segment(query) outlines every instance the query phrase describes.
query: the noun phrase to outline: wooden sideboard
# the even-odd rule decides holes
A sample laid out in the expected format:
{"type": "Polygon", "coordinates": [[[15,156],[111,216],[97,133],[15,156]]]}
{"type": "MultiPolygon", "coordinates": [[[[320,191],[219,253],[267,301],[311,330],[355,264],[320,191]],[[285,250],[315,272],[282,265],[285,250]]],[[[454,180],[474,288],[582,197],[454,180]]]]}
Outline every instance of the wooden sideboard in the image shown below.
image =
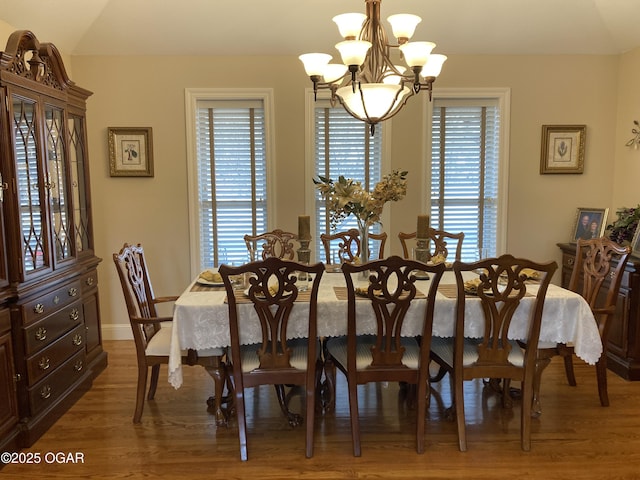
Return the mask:
{"type": "MultiPolygon", "coordinates": [[[[610,329],[608,339],[608,353],[607,364],[609,369],[627,380],[640,380],[640,257],[631,255],[623,275],[617,306],[617,312],[610,329]]],[[[576,243],[559,243],[558,245],[562,252],[562,287],[567,287],[574,266],[576,243]]]]}
{"type": "Polygon", "coordinates": [[[92,384],[93,378],[107,366],[107,356],[102,347],[98,298],[97,266],[101,260],[94,252],[86,123],[86,101],[92,93],[78,86],[68,78],[60,54],[53,44],[39,42],[31,31],[16,31],[9,37],[5,51],[0,52],[0,330],[0,452],[31,446],[92,384]]]}

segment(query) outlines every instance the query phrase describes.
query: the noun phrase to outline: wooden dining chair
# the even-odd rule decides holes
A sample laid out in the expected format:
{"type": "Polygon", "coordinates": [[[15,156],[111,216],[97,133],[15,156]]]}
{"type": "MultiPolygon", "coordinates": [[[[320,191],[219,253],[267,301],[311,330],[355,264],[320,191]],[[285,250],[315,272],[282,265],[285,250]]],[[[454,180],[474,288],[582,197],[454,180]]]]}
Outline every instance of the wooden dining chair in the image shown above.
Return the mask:
{"type": "MultiPolygon", "coordinates": [[[[133,422],[139,424],[142,416],[149,369],[151,369],[151,379],[146,400],[153,400],[155,395],[158,382],[160,366],[169,362],[172,317],[158,316],[156,305],[177,300],[177,296],[156,297],[153,291],[142,245],[130,245],[125,243],[119,253],[114,253],[113,258],[120,281],[124,296],[135,343],[138,368],[137,393],[133,422]]],[[[223,361],[224,351],[220,349],[197,350],[182,351],[182,363],[190,365],[202,365],[214,380],[215,390],[215,415],[217,425],[226,425],[226,417],[222,408],[224,386],[226,381],[225,366],[223,361]]]]}
{"type": "MultiPolygon", "coordinates": [[[[361,254],[361,244],[359,230],[354,228],[346,231],[337,232],[333,234],[321,234],[320,237],[325,252],[326,264],[332,264],[331,247],[337,244],[338,249],[338,253],[341,263],[353,263],[361,254]]],[[[380,259],[384,258],[384,251],[388,234],[384,232],[378,234],[369,233],[369,239],[378,244],[376,249],[370,249],[371,252],[377,251],[376,259],[380,259]]]]}
{"type": "Polygon", "coordinates": [[[510,385],[511,380],[520,381],[522,390],[521,423],[521,448],[526,451],[530,451],[531,419],[534,374],[536,365],[536,348],[539,338],[544,301],[551,278],[558,265],[554,262],[541,264],[508,255],[491,258],[472,263],[454,262],[453,269],[456,279],[457,293],[454,338],[433,337],[431,343],[431,358],[449,372],[451,380],[460,451],[467,451],[465,412],[464,382],[478,378],[503,379],[502,394],[503,406],[511,406],[510,385]],[[527,304],[530,317],[527,331],[512,333],[509,328],[514,315],[527,314],[522,312],[527,304]],[[480,322],[484,325],[482,338],[471,338],[465,335],[466,325],[471,322],[480,322]],[[531,349],[522,350],[516,340],[523,335],[531,349]],[[539,280],[532,284],[527,279],[531,271],[539,272],[539,280]],[[478,302],[478,309],[473,308],[472,302],[478,302]],[[470,283],[470,276],[475,277],[475,283],[470,283]],[[530,302],[523,299],[530,295],[530,302]]]}
{"type": "Polygon", "coordinates": [[[278,229],[257,235],[245,235],[244,239],[248,252],[252,252],[256,254],[257,258],[251,260],[256,260],[260,258],[264,260],[269,257],[275,257],[290,260],[294,260],[295,256],[295,244],[293,243],[297,238],[296,234],[278,229]],[[260,252],[257,251],[260,246],[260,252]]]}
{"type": "MultiPolygon", "coordinates": [[[[310,266],[273,257],[236,267],[221,264],[219,271],[223,279],[227,294],[231,348],[230,362],[235,394],[235,405],[239,434],[241,458],[244,462],[248,458],[245,396],[245,389],[262,385],[275,385],[280,405],[284,405],[284,385],[302,385],[306,394],[306,404],[304,421],[306,425],[306,457],[313,457],[316,391],[320,383],[322,366],[317,328],[317,295],[325,265],[318,263],[310,266]],[[287,329],[293,308],[307,308],[304,320],[308,325],[306,339],[287,339],[287,329]],[[262,334],[261,344],[242,345],[240,333],[250,322],[259,323],[262,334]],[[249,286],[245,293],[235,290],[230,277],[245,274],[249,279],[249,286]],[[298,280],[301,272],[313,275],[312,285],[305,291],[300,290],[298,280]],[[240,303],[250,303],[254,308],[240,312],[240,303]]],[[[293,427],[303,421],[300,416],[283,409],[293,427]]]]}
{"type": "Polygon", "coordinates": [[[353,451],[354,456],[361,456],[361,448],[358,394],[357,385],[382,381],[403,382],[415,386],[417,414],[416,427],[416,452],[424,453],[424,439],[429,381],[428,376],[430,343],[436,290],[445,268],[444,264],[430,266],[397,256],[392,256],[385,259],[372,261],[366,264],[343,264],[342,269],[347,287],[347,336],[328,339],[326,343],[326,371],[335,376],[335,368],[339,369],[347,378],[353,451]],[[422,340],[420,344],[415,337],[401,337],[402,326],[410,306],[418,298],[426,299],[424,310],[419,310],[422,317],[422,340]],[[431,278],[427,292],[420,292],[416,287],[416,271],[428,271],[431,278]],[[355,286],[352,274],[369,271],[369,283],[363,288],[355,286]],[[360,325],[371,321],[375,319],[375,335],[359,335],[360,325]],[[356,304],[367,304],[370,308],[359,308],[356,304]]]}
{"type": "MultiPolygon", "coordinates": [[[[450,259],[449,254],[450,249],[449,242],[455,242],[455,254],[453,260],[461,260],[462,246],[465,234],[464,232],[454,233],[447,232],[443,230],[437,230],[429,227],[428,232],[428,260],[437,255],[441,255],[450,259]]],[[[409,233],[399,232],[398,237],[401,243],[404,258],[412,258],[412,253],[409,247],[408,240],[416,239],[417,233],[415,232],[409,233]]]]}
{"type": "MultiPolygon", "coordinates": [[[[608,335],[611,324],[611,319],[614,317],[619,299],[618,295],[626,266],[631,250],[629,246],[624,247],[605,237],[586,240],[578,239],[574,264],[568,288],[573,291],[580,294],[589,304],[597,323],[603,347],[602,353],[596,364],[596,373],[599,397],[602,406],[609,406],[607,383],[607,353],[608,335]]],[[[574,346],[561,343],[544,342],[538,345],[538,375],[535,382],[536,397],[539,391],[542,371],[549,364],[552,357],[558,355],[563,357],[568,383],[573,386],[577,384],[573,368],[574,346]]]]}

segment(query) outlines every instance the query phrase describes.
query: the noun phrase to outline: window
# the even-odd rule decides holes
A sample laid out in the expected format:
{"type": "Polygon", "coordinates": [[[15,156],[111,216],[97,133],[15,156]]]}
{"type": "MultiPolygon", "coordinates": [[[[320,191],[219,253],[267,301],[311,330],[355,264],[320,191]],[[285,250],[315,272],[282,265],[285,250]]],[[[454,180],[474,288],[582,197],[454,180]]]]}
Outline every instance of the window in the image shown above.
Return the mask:
{"type": "Polygon", "coordinates": [[[245,234],[257,234],[268,230],[271,200],[268,189],[269,165],[268,110],[264,97],[257,97],[250,94],[217,94],[217,90],[206,92],[194,92],[187,90],[187,108],[193,120],[189,137],[193,158],[189,159],[190,218],[192,225],[192,241],[196,236],[196,245],[192,245],[192,268],[196,271],[217,266],[223,263],[244,263],[247,259],[247,250],[243,238],[245,234]]]}
{"type": "MultiPolygon", "coordinates": [[[[369,125],[352,117],[341,107],[332,108],[328,100],[319,100],[312,104],[313,132],[312,174],[313,178],[321,176],[337,180],[340,175],[361,181],[370,191],[382,177],[383,139],[389,125],[381,124],[376,126],[375,135],[371,138],[369,125]]],[[[315,214],[315,234],[312,238],[318,238],[323,233],[332,233],[326,204],[317,190],[313,188],[313,210],[315,214]]],[[[321,261],[326,261],[325,254],[320,241],[311,243],[315,249],[315,258],[321,261]]],[[[340,231],[358,227],[355,219],[351,216],[338,227],[340,231]]],[[[383,228],[378,224],[371,228],[372,233],[380,232],[383,228]]]]}
{"type": "Polygon", "coordinates": [[[468,98],[434,98],[431,116],[431,192],[430,203],[431,225],[435,228],[453,232],[465,232],[462,253],[462,259],[467,261],[476,259],[478,250],[484,248],[489,255],[499,254],[503,249],[504,228],[502,218],[505,214],[504,201],[506,197],[505,124],[505,99],[500,97],[468,98]]]}

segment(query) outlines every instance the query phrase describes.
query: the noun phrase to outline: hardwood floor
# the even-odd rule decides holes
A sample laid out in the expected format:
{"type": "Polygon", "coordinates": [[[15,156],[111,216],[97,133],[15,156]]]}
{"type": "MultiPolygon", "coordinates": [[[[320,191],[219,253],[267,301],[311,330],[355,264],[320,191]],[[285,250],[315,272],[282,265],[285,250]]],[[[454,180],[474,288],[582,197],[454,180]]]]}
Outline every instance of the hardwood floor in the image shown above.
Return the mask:
{"type": "MultiPolygon", "coordinates": [[[[35,444],[22,451],[41,454],[42,462],[37,465],[6,465],[0,472],[0,476],[13,479],[74,478],[109,479],[128,478],[323,479],[400,479],[433,478],[512,479],[517,473],[540,479],[640,479],[640,382],[628,382],[609,372],[610,408],[599,407],[594,368],[576,360],[577,387],[568,386],[558,357],[545,372],[542,388],[543,415],[533,423],[531,452],[520,451],[518,402],[511,411],[502,409],[497,395],[484,389],[480,381],[466,385],[468,452],[459,452],[454,422],[444,420],[444,408],[451,403],[447,379],[435,386],[429,410],[425,454],[416,455],[414,441],[415,412],[407,409],[399,399],[397,384],[362,387],[361,396],[362,458],[352,457],[346,385],[339,374],[337,412],[317,419],[315,453],[311,460],[304,457],[304,428],[291,428],[281,414],[272,387],[248,398],[249,462],[240,462],[237,428],[216,428],[212,417],[206,410],[205,400],[213,390],[212,381],[202,368],[185,368],[185,386],[175,391],[168,383],[163,369],[155,401],[146,403],[141,425],[131,422],[134,406],[136,369],[133,342],[108,340],[109,364],[89,392],[35,444]],[[45,463],[47,451],[84,456],[84,463],[70,464],[45,463]]],[[[293,396],[292,408],[300,410],[300,397],[293,396]]]]}

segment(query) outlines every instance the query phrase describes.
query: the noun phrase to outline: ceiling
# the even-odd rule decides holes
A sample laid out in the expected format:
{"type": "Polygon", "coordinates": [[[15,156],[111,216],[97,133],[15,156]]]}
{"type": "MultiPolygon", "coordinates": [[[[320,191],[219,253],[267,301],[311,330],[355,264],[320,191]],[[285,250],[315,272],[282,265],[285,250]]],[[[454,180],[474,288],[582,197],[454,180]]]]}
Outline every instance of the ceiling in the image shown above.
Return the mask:
{"type": "MultiPolygon", "coordinates": [[[[339,55],[333,46],[340,40],[336,26],[331,20],[334,15],[347,12],[365,12],[364,0],[51,0],[0,0],[0,19],[17,29],[30,29],[41,42],[53,42],[65,55],[295,55],[315,51],[339,55]]],[[[637,19],[640,12],[640,0],[383,0],[381,7],[383,20],[393,13],[413,13],[422,17],[413,40],[429,40],[438,44],[434,52],[448,54],[618,54],[640,46],[640,30],[637,19]]]]}

